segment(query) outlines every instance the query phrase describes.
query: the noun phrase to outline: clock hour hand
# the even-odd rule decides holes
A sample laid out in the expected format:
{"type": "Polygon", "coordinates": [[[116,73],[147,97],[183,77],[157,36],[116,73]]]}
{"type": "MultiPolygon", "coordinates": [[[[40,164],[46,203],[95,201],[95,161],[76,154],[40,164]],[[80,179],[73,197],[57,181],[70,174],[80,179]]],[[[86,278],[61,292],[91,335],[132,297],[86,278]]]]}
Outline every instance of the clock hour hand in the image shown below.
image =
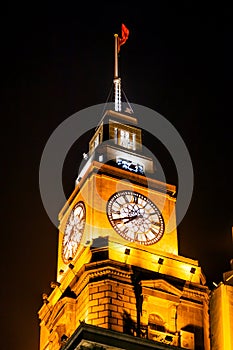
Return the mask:
{"type": "Polygon", "coordinates": [[[126,221],[123,222],[126,223],[127,223],[137,218],[138,216],[139,215],[135,215],[130,217],[125,217],[121,219],[129,219],[126,221]]]}
{"type": "Polygon", "coordinates": [[[133,220],[139,216],[137,215],[132,216],[128,217],[116,218],[112,220],[116,223],[115,224],[121,223],[125,223],[124,224],[129,222],[133,220]],[[124,220],[126,219],[127,221],[124,220]]]}

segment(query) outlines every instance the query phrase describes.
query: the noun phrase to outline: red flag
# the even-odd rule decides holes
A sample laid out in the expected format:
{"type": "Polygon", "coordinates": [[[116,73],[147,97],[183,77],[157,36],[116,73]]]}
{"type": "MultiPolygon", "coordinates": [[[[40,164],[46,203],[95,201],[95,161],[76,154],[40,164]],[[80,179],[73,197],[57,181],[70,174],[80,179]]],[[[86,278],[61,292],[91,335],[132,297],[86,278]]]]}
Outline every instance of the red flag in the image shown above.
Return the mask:
{"type": "Polygon", "coordinates": [[[124,44],[125,44],[125,43],[127,40],[129,35],[129,31],[126,26],[122,23],[121,30],[122,28],[121,38],[119,38],[118,43],[118,53],[120,50],[120,46],[124,44]]]}

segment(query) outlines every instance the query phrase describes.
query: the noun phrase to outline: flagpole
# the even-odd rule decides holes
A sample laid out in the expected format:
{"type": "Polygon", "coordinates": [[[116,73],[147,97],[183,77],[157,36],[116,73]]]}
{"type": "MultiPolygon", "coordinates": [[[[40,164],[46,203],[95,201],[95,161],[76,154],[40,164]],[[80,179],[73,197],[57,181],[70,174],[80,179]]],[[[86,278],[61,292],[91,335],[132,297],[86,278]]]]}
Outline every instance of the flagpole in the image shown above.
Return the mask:
{"type": "Polygon", "coordinates": [[[117,79],[118,77],[118,34],[114,34],[115,41],[115,45],[114,60],[114,79],[117,79]]]}
{"type": "Polygon", "coordinates": [[[114,34],[115,42],[114,62],[114,81],[113,79],[114,85],[115,104],[115,111],[121,111],[121,81],[118,75],[118,44],[119,46],[118,39],[118,34],[114,34]]]}

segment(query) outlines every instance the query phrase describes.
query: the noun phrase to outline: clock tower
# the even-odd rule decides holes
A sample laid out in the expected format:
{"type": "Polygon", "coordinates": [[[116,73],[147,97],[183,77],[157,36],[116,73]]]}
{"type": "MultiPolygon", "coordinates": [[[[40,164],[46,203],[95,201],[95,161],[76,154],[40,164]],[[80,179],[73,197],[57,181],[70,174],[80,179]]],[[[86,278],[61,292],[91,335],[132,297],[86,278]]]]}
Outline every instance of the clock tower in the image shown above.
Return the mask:
{"type": "MultiPolygon", "coordinates": [[[[156,165],[152,155],[145,152],[143,147],[142,128],[132,110],[122,112],[120,79],[117,64],[119,48],[119,38],[115,34],[115,63],[114,76],[115,98],[114,108],[105,111],[89,142],[89,152],[75,183],[75,188],[59,214],[59,225],[57,271],[56,281],[50,285],[54,289],[49,296],[43,295],[44,303],[39,312],[40,324],[40,350],[77,349],[204,349],[209,349],[209,327],[208,310],[209,292],[205,284],[205,278],[197,261],[179,255],[175,214],[176,202],[176,187],[156,179],[156,165]]],[[[122,27],[122,39],[129,33],[122,27]]]]}

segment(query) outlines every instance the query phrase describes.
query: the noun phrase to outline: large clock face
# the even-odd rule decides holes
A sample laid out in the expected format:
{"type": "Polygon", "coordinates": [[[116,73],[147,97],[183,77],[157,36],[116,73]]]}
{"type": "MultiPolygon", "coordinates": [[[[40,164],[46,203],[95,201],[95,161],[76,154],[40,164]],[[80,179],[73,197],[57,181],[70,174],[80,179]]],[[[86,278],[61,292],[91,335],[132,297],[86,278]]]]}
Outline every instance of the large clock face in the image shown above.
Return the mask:
{"type": "Polygon", "coordinates": [[[147,197],[139,193],[131,191],[120,191],[111,196],[107,204],[107,215],[110,222],[115,231],[121,236],[127,240],[144,245],[151,245],[157,243],[162,238],[165,227],[163,218],[161,213],[155,204],[147,197]]]}
{"type": "Polygon", "coordinates": [[[62,257],[64,262],[67,263],[74,258],[75,255],[79,246],[84,231],[86,215],[85,207],[83,202],[78,202],[74,207],[71,212],[67,221],[64,233],[62,245],[62,257]]]}

